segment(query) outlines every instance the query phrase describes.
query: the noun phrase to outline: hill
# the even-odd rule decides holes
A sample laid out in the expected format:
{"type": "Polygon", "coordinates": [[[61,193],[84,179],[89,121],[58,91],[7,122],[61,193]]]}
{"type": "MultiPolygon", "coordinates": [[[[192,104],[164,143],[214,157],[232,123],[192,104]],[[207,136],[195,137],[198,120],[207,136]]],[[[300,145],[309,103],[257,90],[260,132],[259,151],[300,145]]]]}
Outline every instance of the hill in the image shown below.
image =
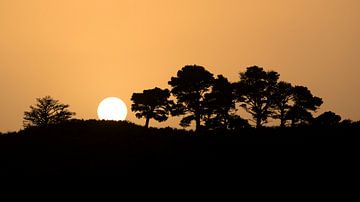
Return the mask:
{"type": "MultiPolygon", "coordinates": [[[[234,132],[204,132],[198,135],[188,131],[169,128],[158,129],[154,128],[149,129],[127,122],[111,122],[90,120],[88,121],[74,120],[69,122],[44,128],[29,128],[16,133],[4,134],[0,136],[0,155],[2,162],[0,169],[1,175],[119,175],[140,174],[149,175],[155,173],[202,173],[206,172],[219,173],[226,173],[239,172],[239,168],[244,172],[279,167],[280,165],[293,166],[304,166],[303,161],[319,164],[319,162],[344,161],[348,158],[340,157],[344,152],[342,144],[358,143],[359,128],[342,127],[324,128],[284,128],[245,129],[234,132]]],[[[350,153],[351,146],[346,151],[350,153]]]]}

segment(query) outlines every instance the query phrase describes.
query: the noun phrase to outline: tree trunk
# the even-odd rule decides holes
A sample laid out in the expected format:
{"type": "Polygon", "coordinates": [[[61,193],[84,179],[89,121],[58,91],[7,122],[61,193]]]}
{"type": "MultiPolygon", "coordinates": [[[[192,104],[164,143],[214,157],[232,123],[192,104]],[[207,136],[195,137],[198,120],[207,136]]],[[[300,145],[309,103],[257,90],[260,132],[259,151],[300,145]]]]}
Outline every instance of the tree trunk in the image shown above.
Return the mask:
{"type": "Polygon", "coordinates": [[[262,118],[258,117],[256,119],[256,128],[261,128],[262,127],[261,123],[261,119],[262,118]]]}
{"type": "Polygon", "coordinates": [[[197,99],[195,107],[195,114],[196,128],[196,132],[199,132],[200,131],[201,123],[200,107],[200,93],[197,97],[197,99]]]}
{"type": "Polygon", "coordinates": [[[149,128],[150,117],[147,117],[146,119],[145,128],[149,128]]]}
{"type": "Polygon", "coordinates": [[[285,127],[285,119],[283,118],[281,118],[281,123],[280,127],[283,128],[285,127]]]}
{"type": "Polygon", "coordinates": [[[294,127],[295,127],[295,120],[293,118],[291,121],[291,126],[294,127]]]}
{"type": "Polygon", "coordinates": [[[281,122],[280,127],[283,128],[285,127],[286,120],[285,117],[285,112],[286,111],[282,110],[280,112],[280,120],[281,122]]]}
{"type": "Polygon", "coordinates": [[[196,123],[196,132],[199,132],[201,125],[200,115],[198,113],[195,115],[196,123]]]}

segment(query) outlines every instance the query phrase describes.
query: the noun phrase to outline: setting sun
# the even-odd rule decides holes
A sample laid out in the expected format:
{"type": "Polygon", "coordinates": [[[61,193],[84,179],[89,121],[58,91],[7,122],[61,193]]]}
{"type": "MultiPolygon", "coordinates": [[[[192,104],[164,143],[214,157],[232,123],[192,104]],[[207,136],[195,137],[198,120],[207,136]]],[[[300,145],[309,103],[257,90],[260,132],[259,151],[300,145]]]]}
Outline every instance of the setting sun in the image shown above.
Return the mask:
{"type": "Polygon", "coordinates": [[[99,120],[103,120],[122,121],[126,119],[127,113],[127,109],[126,105],[121,99],[114,97],[110,97],[106,98],[99,104],[97,112],[99,120]]]}

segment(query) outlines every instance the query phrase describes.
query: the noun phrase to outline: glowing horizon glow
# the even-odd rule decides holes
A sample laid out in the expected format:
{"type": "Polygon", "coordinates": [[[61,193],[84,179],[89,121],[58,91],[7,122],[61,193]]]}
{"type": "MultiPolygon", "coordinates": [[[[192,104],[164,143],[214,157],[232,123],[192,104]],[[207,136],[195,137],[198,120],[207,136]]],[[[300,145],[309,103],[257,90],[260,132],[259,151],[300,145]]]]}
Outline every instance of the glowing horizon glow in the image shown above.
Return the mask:
{"type": "Polygon", "coordinates": [[[122,121],[126,120],[127,112],[127,107],[125,103],[120,99],[116,97],[108,97],[104,99],[103,99],[99,105],[97,110],[98,118],[101,120],[122,121]]]}

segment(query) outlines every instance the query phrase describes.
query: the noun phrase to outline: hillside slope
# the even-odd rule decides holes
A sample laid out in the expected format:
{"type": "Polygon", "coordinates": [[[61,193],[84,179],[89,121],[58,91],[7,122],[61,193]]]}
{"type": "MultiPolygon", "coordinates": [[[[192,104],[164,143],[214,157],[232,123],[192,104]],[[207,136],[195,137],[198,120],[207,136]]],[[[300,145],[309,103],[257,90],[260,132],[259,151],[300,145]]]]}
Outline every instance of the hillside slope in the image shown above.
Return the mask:
{"type": "Polygon", "coordinates": [[[305,128],[287,129],[265,128],[260,130],[250,129],[235,132],[219,133],[209,132],[200,134],[196,134],[187,131],[168,128],[162,129],[148,129],[126,122],[85,121],[75,120],[71,122],[45,128],[31,128],[17,133],[0,136],[0,152],[2,163],[0,169],[1,175],[111,175],[148,174],[169,172],[194,173],[214,172],[219,173],[226,171],[225,173],[253,171],[271,168],[303,166],[303,162],[318,164],[322,162],[338,160],[345,161],[340,152],[343,144],[358,143],[359,129],[351,128],[332,128],[324,129],[305,128]]]}

